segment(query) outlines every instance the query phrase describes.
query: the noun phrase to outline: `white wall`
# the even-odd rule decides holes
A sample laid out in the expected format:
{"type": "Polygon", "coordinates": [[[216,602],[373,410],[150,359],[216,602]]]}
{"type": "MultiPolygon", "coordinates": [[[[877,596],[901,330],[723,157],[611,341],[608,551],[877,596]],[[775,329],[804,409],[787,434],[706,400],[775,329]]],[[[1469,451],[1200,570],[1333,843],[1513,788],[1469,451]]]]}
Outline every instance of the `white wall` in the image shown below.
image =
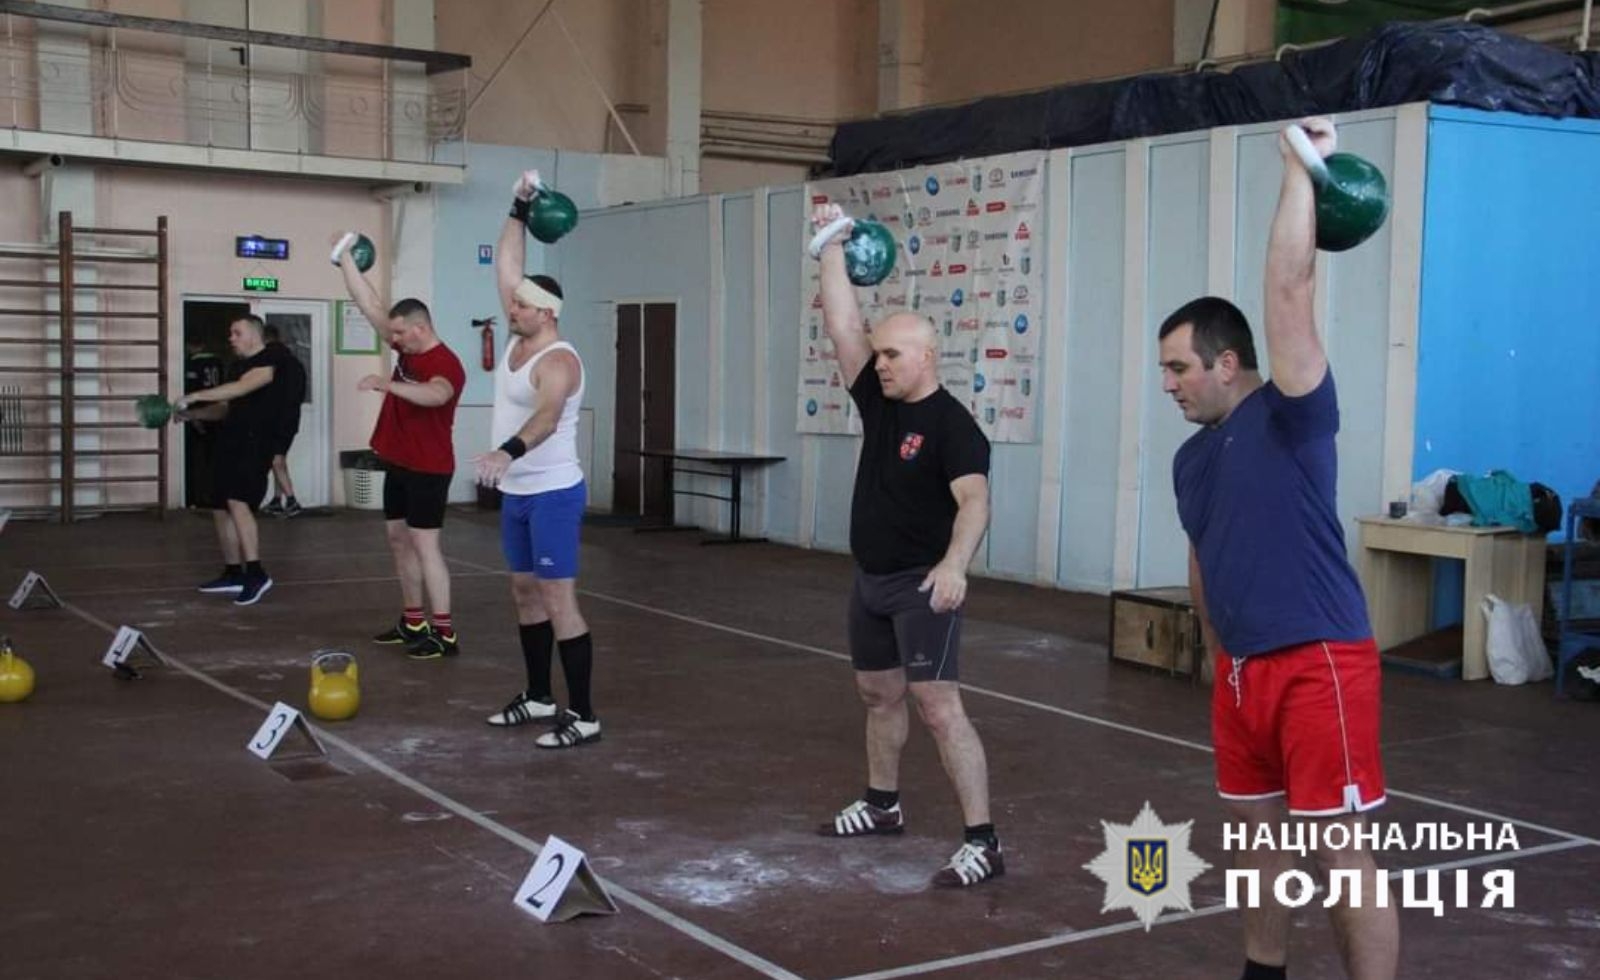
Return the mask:
{"type": "MultiPolygon", "coordinates": [[[[1170,473],[1171,455],[1192,430],[1159,388],[1155,332],[1168,311],[1208,291],[1229,296],[1257,323],[1266,235],[1279,184],[1275,126],[1270,123],[1050,153],[1046,191],[1046,354],[1039,385],[1048,391],[1040,443],[995,446],[992,471],[993,519],[978,565],[990,575],[1092,590],[1183,583],[1188,547],[1176,517],[1170,473]]],[[[858,439],[795,434],[800,284],[799,228],[806,206],[798,187],[605,211],[588,216],[559,256],[574,331],[600,356],[615,339],[610,303],[628,298],[678,300],[677,426],[679,445],[770,452],[787,458],[750,481],[745,525],[777,540],[835,550],[848,548],[849,503],[858,439]]],[[[1353,545],[1353,515],[1382,509],[1386,440],[1410,434],[1410,406],[1385,407],[1390,347],[1406,330],[1392,313],[1391,289],[1416,289],[1415,261],[1393,247],[1392,224],[1359,249],[1319,261],[1319,314],[1342,395],[1340,510],[1353,545]]],[[[1395,159],[1397,115],[1422,122],[1402,109],[1365,112],[1341,119],[1341,145],[1374,160],[1387,174],[1415,162],[1395,159]]],[[[590,362],[598,470],[591,477],[593,506],[609,506],[614,387],[590,362]]],[[[725,529],[724,507],[681,502],[678,518],[725,529]]]]}

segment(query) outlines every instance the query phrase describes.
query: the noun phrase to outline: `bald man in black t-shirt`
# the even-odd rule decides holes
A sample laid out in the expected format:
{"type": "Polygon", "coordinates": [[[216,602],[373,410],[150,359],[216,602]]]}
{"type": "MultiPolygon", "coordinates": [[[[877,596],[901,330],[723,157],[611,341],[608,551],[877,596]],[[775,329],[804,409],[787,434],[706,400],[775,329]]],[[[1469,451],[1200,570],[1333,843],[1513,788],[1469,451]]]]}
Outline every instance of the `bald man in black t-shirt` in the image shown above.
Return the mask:
{"type": "MultiPolygon", "coordinates": [[[[840,235],[822,249],[820,277],[824,322],[838,358],[839,368],[862,418],[864,436],[852,499],[851,550],[857,564],[849,614],[849,638],[857,688],[867,708],[868,787],[865,794],[819,828],[824,836],[843,837],[901,833],[905,825],[898,792],[899,759],[909,731],[908,694],[935,740],[964,812],[964,843],[933,879],[935,885],[965,887],[1005,873],[1000,845],[990,818],[986,757],[980,740],[965,712],[957,679],[959,635],[967,569],[988,524],[989,443],[966,408],[939,384],[937,336],[931,322],[913,314],[895,314],[867,333],[854,290],[846,275],[840,235]]],[[[812,214],[817,228],[840,216],[837,206],[821,205],[812,214]]]]}

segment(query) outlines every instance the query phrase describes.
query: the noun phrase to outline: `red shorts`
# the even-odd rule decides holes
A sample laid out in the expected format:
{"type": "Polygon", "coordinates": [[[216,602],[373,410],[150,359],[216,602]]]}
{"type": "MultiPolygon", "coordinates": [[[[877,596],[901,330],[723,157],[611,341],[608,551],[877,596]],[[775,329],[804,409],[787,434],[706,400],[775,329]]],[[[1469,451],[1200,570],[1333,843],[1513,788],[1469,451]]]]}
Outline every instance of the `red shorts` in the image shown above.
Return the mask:
{"type": "Polygon", "coordinates": [[[1302,816],[1323,817],[1371,810],[1386,801],[1379,743],[1381,664],[1374,640],[1354,642],[1315,642],[1239,659],[1220,653],[1215,657],[1212,722],[1218,792],[1226,800],[1254,800],[1286,795],[1289,812],[1302,816]]]}

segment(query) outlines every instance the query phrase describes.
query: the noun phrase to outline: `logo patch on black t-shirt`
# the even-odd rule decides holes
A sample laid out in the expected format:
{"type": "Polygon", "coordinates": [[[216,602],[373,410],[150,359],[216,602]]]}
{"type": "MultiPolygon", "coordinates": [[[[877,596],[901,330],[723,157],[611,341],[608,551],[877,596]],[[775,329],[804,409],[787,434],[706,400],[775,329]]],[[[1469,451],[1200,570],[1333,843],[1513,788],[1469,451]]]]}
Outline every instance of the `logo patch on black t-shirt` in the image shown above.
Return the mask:
{"type": "Polygon", "coordinates": [[[925,437],[919,433],[907,433],[900,444],[899,452],[900,458],[904,461],[910,461],[916,457],[922,446],[925,437]]]}

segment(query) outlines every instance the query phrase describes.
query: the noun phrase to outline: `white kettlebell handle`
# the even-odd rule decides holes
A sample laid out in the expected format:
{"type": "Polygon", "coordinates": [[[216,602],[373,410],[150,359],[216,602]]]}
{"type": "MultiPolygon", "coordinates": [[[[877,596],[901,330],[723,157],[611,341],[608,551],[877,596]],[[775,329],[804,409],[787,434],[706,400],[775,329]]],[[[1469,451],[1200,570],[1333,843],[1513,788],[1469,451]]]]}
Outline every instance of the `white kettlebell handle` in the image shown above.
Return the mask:
{"type": "Polygon", "coordinates": [[[823,249],[831,239],[842,231],[853,228],[856,219],[849,216],[840,216],[818,231],[811,240],[808,247],[808,252],[813,259],[818,259],[823,249]]]}
{"type": "Polygon", "coordinates": [[[1284,135],[1291,148],[1317,184],[1325,182],[1328,177],[1328,170],[1324,160],[1313,145],[1304,129],[1296,123],[1285,127],[1284,135]]]}
{"type": "Polygon", "coordinates": [[[342,256],[358,239],[358,234],[354,232],[346,232],[333,249],[330,258],[333,265],[339,265],[342,256]]]}

